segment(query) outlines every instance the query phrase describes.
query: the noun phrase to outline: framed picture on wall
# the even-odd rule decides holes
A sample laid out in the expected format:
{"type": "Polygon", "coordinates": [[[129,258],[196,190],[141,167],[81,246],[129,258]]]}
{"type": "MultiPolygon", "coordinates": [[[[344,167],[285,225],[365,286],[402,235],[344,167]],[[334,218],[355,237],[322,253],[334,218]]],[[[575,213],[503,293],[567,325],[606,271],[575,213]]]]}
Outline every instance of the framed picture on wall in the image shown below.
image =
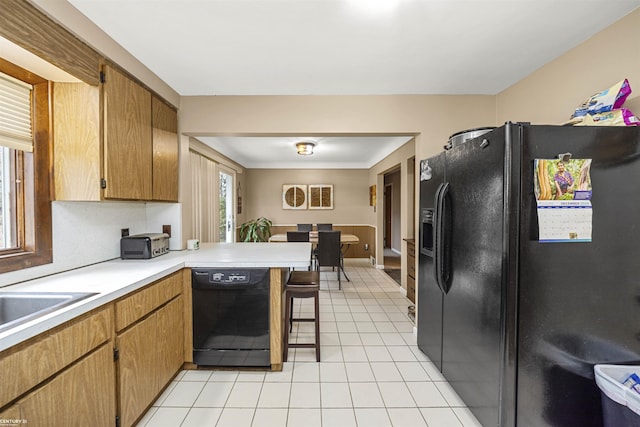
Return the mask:
{"type": "Polygon", "coordinates": [[[284,184],[282,191],[282,205],[283,209],[307,209],[308,202],[307,199],[307,185],[284,184]]]}
{"type": "Polygon", "coordinates": [[[309,204],[309,209],[333,209],[333,185],[329,184],[314,184],[308,186],[309,204]]]}

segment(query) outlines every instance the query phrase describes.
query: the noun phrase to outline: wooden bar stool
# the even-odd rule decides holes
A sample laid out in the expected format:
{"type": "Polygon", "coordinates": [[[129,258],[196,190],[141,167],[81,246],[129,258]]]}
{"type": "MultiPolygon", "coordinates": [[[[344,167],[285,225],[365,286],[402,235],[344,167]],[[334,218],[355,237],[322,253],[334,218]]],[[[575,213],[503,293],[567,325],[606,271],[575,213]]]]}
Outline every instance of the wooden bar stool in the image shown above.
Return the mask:
{"type": "Polygon", "coordinates": [[[320,276],[319,272],[315,270],[313,271],[292,271],[285,286],[285,299],[286,303],[285,316],[285,321],[289,322],[289,325],[285,325],[284,347],[283,362],[287,361],[289,348],[316,348],[316,360],[320,363],[320,342],[319,319],[319,298],[320,276]],[[315,322],[315,343],[289,343],[289,334],[292,329],[293,322],[315,322]],[[294,298],[314,298],[314,318],[293,318],[293,302],[294,298]]]}

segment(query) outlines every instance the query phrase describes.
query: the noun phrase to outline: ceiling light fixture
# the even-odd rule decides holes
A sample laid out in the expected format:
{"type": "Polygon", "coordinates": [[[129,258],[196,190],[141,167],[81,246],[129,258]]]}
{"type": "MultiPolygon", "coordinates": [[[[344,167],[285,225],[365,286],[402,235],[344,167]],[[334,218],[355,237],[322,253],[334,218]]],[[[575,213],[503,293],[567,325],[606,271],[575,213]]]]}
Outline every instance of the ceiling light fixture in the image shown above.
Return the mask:
{"type": "Polygon", "coordinates": [[[313,149],[315,146],[315,144],[311,142],[299,142],[294,145],[296,145],[297,153],[300,155],[312,155],[313,153],[313,149]]]}

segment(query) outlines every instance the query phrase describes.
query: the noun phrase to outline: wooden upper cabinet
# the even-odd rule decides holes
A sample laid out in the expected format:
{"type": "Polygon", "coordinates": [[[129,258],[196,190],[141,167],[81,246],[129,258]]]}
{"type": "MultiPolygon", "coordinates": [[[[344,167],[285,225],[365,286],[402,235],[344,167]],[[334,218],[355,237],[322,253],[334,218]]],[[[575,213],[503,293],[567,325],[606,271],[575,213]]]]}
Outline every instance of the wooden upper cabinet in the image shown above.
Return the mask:
{"type": "Polygon", "coordinates": [[[55,200],[78,201],[97,201],[107,199],[178,202],[179,151],[177,111],[142,86],[114,67],[104,66],[104,81],[99,87],[83,83],[53,83],[54,154],[54,176],[55,200]]]}
{"type": "Polygon", "coordinates": [[[103,99],[103,132],[104,156],[103,177],[107,183],[102,196],[107,199],[152,200],[152,164],[151,93],[147,90],[111,66],[104,66],[103,99]]]}
{"type": "Polygon", "coordinates": [[[53,84],[54,152],[54,176],[55,200],[80,201],[101,201],[101,193],[100,180],[101,176],[100,161],[101,157],[100,144],[100,110],[99,106],[100,90],[98,86],[94,86],[84,83],[57,83],[53,84]]]}
{"type": "Polygon", "coordinates": [[[172,108],[160,100],[156,97],[152,97],[152,129],[153,151],[153,200],[168,201],[178,201],[178,137],[177,133],[178,127],[177,112],[172,108]]]}

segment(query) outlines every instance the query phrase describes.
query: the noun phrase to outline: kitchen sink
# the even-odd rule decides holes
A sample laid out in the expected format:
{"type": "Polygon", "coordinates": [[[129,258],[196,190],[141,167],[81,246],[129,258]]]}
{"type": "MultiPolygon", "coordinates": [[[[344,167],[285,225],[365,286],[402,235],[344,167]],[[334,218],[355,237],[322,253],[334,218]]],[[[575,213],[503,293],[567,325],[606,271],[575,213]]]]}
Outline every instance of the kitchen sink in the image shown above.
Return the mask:
{"type": "Polygon", "coordinates": [[[96,295],[95,293],[71,292],[0,292],[0,333],[11,328],[57,310],[91,296],[96,295]]]}

